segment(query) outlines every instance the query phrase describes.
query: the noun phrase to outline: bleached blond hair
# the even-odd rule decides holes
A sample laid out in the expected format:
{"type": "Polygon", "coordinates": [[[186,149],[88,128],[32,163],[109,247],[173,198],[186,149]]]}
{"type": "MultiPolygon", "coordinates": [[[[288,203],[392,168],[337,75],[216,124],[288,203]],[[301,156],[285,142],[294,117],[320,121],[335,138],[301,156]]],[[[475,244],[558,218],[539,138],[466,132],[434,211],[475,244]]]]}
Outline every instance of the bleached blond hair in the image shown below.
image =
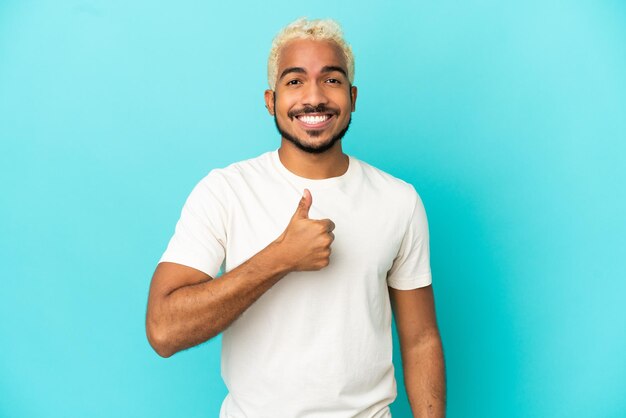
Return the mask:
{"type": "Polygon", "coordinates": [[[305,18],[299,18],[282,29],[273,40],[268,60],[268,83],[271,89],[275,90],[277,78],[278,65],[281,49],[290,41],[297,39],[304,39],[333,41],[339,46],[345,56],[349,81],[352,85],[354,78],[354,58],[352,50],[350,46],[343,37],[341,26],[335,20],[329,19],[322,19],[308,20],[305,18]]]}

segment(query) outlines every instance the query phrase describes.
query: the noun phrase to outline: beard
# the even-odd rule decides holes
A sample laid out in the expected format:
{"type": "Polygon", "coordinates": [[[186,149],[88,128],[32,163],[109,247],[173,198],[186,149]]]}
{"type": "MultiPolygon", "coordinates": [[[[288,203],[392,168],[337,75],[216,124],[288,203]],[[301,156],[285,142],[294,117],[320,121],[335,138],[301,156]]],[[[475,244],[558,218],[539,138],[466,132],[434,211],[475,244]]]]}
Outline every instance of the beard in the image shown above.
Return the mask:
{"type": "MultiPolygon", "coordinates": [[[[274,115],[274,119],[276,127],[281,136],[295,145],[296,147],[305,152],[315,154],[320,154],[325,152],[332,148],[336,143],[344,137],[348,130],[351,122],[351,116],[348,121],[347,126],[324,143],[318,144],[314,146],[306,144],[303,140],[291,134],[281,127],[277,119],[276,115],[274,115]]],[[[306,131],[310,136],[315,137],[321,135],[323,131],[315,130],[306,131]]]]}
{"type": "MultiPolygon", "coordinates": [[[[274,119],[276,127],[281,136],[292,143],[299,149],[307,153],[318,154],[324,153],[333,147],[335,143],[342,139],[347,132],[351,122],[351,114],[345,127],[339,132],[330,138],[327,142],[314,146],[308,145],[301,139],[291,134],[281,127],[278,121],[275,112],[274,114],[274,119]]],[[[297,113],[305,113],[324,112],[328,110],[322,103],[316,107],[306,106],[300,111],[290,111],[288,115],[290,119],[293,119],[297,113]]],[[[316,137],[321,135],[323,131],[319,130],[308,130],[307,133],[312,137],[316,137]]],[[[274,109],[276,102],[276,95],[274,95],[274,109]]],[[[338,112],[333,110],[332,112],[337,116],[338,112]]]]}

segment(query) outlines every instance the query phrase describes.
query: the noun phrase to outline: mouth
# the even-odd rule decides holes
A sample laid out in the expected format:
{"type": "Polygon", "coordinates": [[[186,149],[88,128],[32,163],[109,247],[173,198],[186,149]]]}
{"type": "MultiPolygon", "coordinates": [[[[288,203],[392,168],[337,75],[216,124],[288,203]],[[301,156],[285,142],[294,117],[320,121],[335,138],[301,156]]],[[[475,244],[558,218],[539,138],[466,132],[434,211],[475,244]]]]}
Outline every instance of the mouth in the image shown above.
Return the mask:
{"type": "Polygon", "coordinates": [[[324,128],[330,124],[334,118],[334,114],[322,113],[307,113],[299,115],[295,117],[298,121],[301,126],[305,129],[320,129],[324,128]]]}

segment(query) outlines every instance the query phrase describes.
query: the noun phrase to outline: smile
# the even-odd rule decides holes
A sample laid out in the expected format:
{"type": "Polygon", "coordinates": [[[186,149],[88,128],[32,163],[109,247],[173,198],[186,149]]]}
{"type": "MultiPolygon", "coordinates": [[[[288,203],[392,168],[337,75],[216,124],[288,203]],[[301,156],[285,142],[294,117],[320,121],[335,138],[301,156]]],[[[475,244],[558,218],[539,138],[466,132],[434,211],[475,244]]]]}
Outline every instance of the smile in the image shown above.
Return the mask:
{"type": "Polygon", "coordinates": [[[296,116],[296,118],[305,128],[310,129],[317,129],[322,128],[329,124],[333,116],[334,115],[328,114],[305,114],[296,116]]]}

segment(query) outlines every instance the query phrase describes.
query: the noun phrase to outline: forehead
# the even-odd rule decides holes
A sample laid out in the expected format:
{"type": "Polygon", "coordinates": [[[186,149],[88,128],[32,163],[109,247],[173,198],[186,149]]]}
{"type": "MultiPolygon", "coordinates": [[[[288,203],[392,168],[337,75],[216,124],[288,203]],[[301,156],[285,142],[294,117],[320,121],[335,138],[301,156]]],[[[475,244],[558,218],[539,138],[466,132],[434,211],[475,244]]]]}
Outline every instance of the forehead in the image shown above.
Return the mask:
{"type": "Polygon", "coordinates": [[[301,67],[308,71],[314,71],[326,66],[338,66],[347,71],[347,66],[345,57],[340,47],[334,41],[301,39],[290,41],[280,49],[278,68],[279,75],[283,68],[294,67],[301,67]]]}

